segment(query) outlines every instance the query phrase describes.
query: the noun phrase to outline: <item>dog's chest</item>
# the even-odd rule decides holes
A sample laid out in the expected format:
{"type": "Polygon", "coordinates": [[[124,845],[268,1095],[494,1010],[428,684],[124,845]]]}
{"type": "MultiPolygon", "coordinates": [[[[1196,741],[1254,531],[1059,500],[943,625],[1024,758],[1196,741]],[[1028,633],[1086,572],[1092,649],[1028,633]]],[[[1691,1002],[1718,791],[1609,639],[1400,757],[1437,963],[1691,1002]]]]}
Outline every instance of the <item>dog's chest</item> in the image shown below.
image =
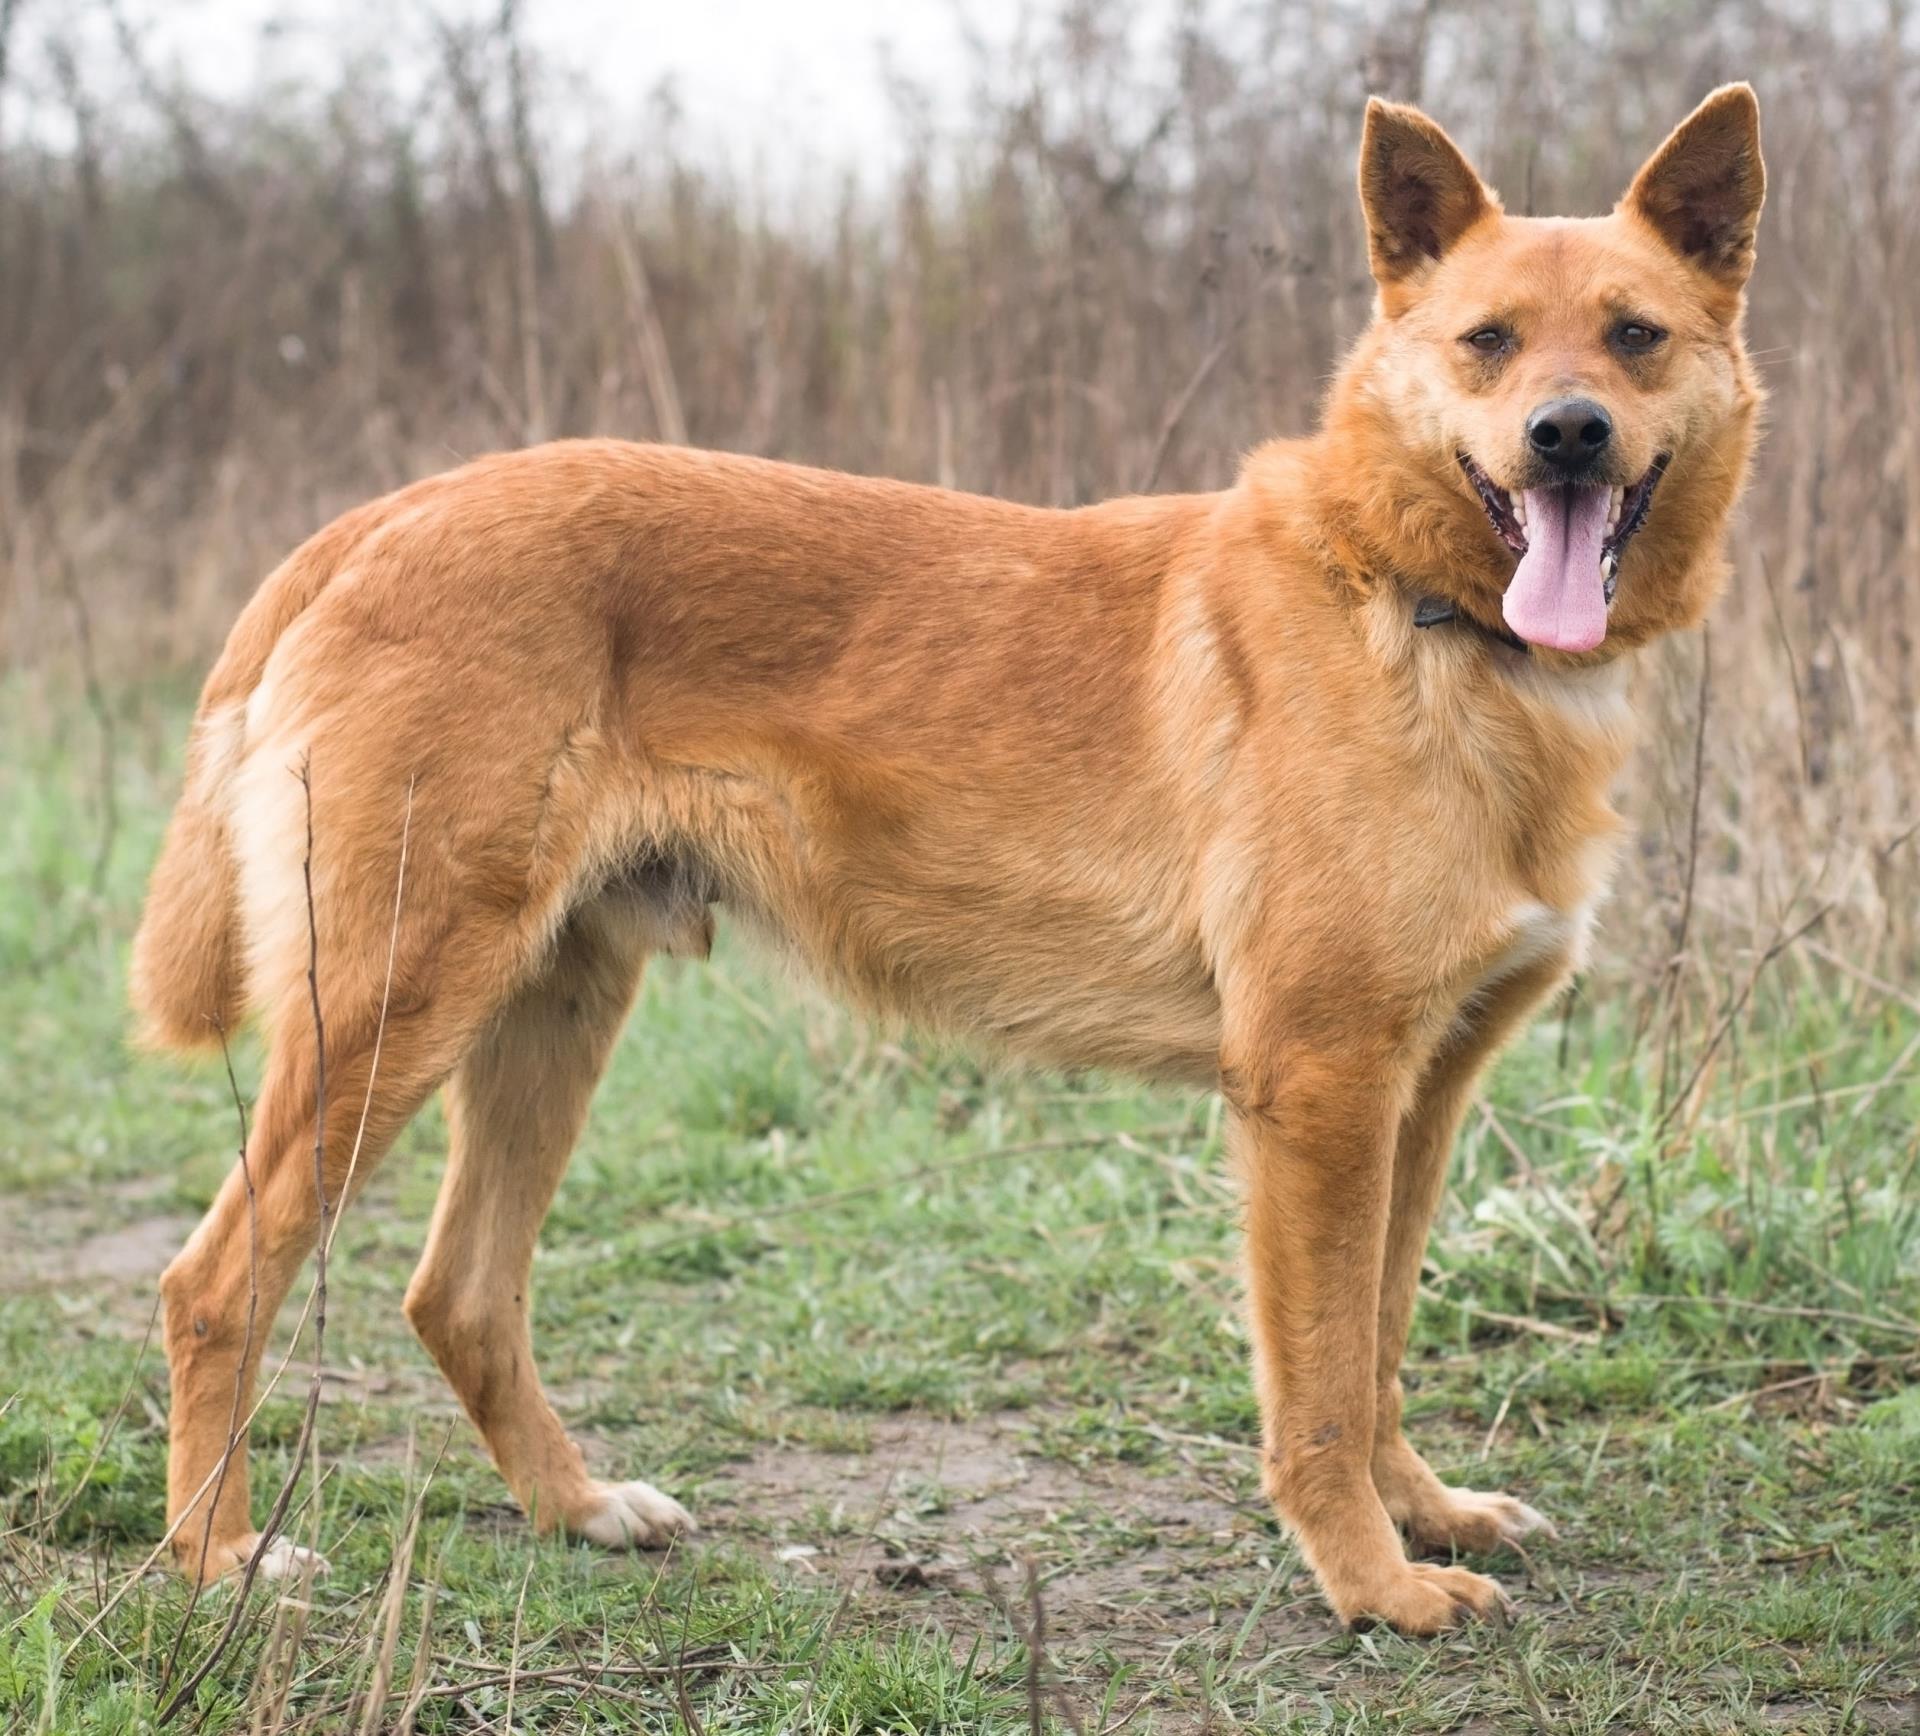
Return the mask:
{"type": "Polygon", "coordinates": [[[1593,916],[1592,901],[1585,901],[1571,911],[1558,909],[1533,899],[1518,899],[1503,917],[1495,951],[1478,966],[1466,992],[1473,997],[1524,971],[1547,965],[1575,966],[1583,955],[1593,916]]]}
{"type": "Polygon", "coordinates": [[[1512,990],[1520,990],[1529,1004],[1536,1004],[1556,980],[1578,967],[1584,956],[1596,900],[1585,901],[1570,909],[1560,909],[1529,896],[1515,899],[1498,915],[1484,944],[1470,949],[1466,964],[1440,990],[1431,1004],[1433,1035],[1456,1041],[1475,1031],[1490,1006],[1512,990]]]}
{"type": "Polygon", "coordinates": [[[1552,975],[1579,968],[1614,874],[1623,828],[1608,799],[1608,786],[1628,748],[1625,676],[1604,670],[1548,678],[1524,671],[1516,686],[1476,695],[1486,713],[1467,702],[1456,716],[1455,740],[1461,744],[1458,779],[1438,775],[1429,789],[1430,810],[1444,816],[1433,835],[1434,858],[1452,866],[1453,901],[1447,900],[1455,941],[1443,982],[1471,1004],[1514,978],[1552,975]]]}

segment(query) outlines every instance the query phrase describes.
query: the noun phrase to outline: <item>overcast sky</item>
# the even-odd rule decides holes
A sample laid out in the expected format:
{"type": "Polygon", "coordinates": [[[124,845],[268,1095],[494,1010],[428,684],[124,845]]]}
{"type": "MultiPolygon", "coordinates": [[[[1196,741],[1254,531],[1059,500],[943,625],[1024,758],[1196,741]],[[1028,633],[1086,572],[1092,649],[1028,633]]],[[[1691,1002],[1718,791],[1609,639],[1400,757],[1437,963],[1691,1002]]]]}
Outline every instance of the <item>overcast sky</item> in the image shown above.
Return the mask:
{"type": "MultiPolygon", "coordinates": [[[[1031,9],[1030,0],[520,0],[528,36],[555,65],[584,72],[615,111],[641,101],[668,76],[684,108],[690,143],[743,158],[803,142],[809,153],[848,159],[889,148],[898,131],[879,75],[883,55],[943,104],[958,101],[966,85],[961,19],[990,42],[1011,42],[1031,9]]],[[[201,89],[243,90],[263,72],[283,74],[334,60],[342,44],[423,37],[419,0],[126,0],[159,63],[177,65],[201,89]]],[[[499,0],[431,0],[444,16],[492,16],[499,0]]],[[[27,0],[27,7],[85,8],[90,0],[27,0]]]]}

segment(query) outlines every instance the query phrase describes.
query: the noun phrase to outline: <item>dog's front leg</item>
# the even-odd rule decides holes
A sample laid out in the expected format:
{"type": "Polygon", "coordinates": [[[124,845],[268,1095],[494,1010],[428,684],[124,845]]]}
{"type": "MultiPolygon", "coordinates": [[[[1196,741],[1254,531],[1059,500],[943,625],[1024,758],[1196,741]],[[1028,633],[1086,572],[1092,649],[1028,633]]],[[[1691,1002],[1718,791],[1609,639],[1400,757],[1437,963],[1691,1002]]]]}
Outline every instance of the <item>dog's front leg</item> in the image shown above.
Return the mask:
{"type": "Polygon", "coordinates": [[[1555,957],[1505,980],[1460,1018],[1430,1062],[1398,1131],[1379,1317],[1373,1481],[1389,1511],[1421,1551],[1487,1551],[1515,1546],[1534,1533],[1555,1534],[1545,1517],[1512,1495],[1446,1486],[1402,1435],[1403,1395],[1400,1371],[1414,1313],[1422,1261],[1458,1129],[1486,1064],[1524,1018],[1561,980],[1565,960],[1555,957]]]}
{"type": "Polygon", "coordinates": [[[1228,1052],[1221,1074],[1247,1190],[1247,1271],[1256,1381],[1263,1419],[1265,1488],[1339,1616],[1347,1623],[1374,1617],[1410,1634],[1430,1634],[1505,1601],[1496,1582],[1462,1569],[1411,1563],[1373,1481],[1378,1313],[1392,1179],[1393,1141],[1411,1084],[1397,1056],[1383,1045],[1275,1040],[1228,1052]]]}

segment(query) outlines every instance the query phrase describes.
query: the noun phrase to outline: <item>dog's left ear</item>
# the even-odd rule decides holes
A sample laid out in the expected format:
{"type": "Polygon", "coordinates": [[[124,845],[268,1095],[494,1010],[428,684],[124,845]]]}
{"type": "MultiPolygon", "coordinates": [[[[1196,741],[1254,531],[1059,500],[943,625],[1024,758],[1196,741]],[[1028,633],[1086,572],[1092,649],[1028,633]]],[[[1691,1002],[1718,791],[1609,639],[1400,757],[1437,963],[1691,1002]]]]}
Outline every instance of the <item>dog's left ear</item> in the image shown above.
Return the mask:
{"type": "Polygon", "coordinates": [[[1753,267],[1756,227],[1766,190],[1757,99],[1750,85],[1739,83],[1717,88],[1679,125],[1637,175],[1622,204],[1650,224],[1667,243],[1701,271],[1731,289],[1743,287],[1753,267]]]}
{"type": "Polygon", "coordinates": [[[1403,286],[1435,263],[1477,220],[1498,210],[1498,203],[1444,130],[1417,108],[1371,98],[1366,109],[1360,156],[1360,198],[1367,225],[1371,271],[1392,311],[1403,286]]]}

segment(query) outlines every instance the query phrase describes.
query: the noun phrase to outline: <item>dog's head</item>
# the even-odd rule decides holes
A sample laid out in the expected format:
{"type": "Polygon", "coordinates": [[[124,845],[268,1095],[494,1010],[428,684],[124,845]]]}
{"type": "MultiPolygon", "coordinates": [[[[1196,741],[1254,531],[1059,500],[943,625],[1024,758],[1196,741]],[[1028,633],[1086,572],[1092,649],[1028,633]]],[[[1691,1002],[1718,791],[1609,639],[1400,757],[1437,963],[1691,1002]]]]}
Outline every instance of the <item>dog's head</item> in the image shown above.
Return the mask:
{"type": "Polygon", "coordinates": [[[1534,645],[1571,653],[1637,643],[1700,618],[1720,577],[1719,540],[1744,474],[1760,397],[1742,346],[1741,317],[1764,189],[1757,102],[1746,84],[1717,89],[1652,155],[1611,215],[1593,220],[1509,217],[1441,127],[1415,109],[1376,101],[1367,110],[1359,180],[1379,309],[1353,378],[1372,414],[1385,413],[1426,480],[1445,483],[1446,503],[1418,515],[1464,601],[1534,645]]]}

